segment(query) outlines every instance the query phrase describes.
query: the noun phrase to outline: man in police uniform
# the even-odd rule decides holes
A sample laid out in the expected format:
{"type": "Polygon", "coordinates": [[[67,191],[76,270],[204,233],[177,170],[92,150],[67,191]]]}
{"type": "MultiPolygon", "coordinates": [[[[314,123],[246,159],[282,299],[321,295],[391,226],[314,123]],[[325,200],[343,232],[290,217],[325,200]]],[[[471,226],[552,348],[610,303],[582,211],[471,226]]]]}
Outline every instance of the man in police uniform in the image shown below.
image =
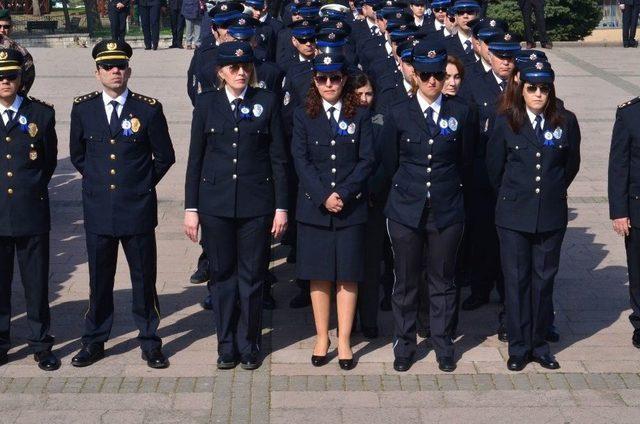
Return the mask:
{"type": "Polygon", "coordinates": [[[113,322],[113,290],[118,248],[121,243],[129,265],[132,284],[134,320],[138,328],[143,358],[151,368],[165,368],[170,364],[161,351],[161,340],[157,333],[160,318],[156,288],[156,246],[154,230],[157,224],[157,203],[155,187],[176,160],[162,107],[157,100],[128,91],[127,83],[131,73],[128,61],[133,52],[127,43],[105,40],[95,45],[92,54],[97,66],[96,77],[103,87],[102,93],[97,91],[75,99],[71,114],[70,135],[70,154],[72,163],[82,175],[84,216],[89,267],[90,289],[89,308],[85,316],[86,329],[82,339],[82,350],[71,360],[74,366],[87,366],[104,357],[104,343],[108,340],[113,322]]]}
{"type": "Polygon", "coordinates": [[[35,69],[32,56],[25,48],[11,38],[13,27],[12,18],[8,9],[2,9],[0,12],[0,48],[11,49],[19,51],[24,58],[22,67],[21,80],[22,81],[19,93],[22,95],[26,95],[29,91],[35,80],[35,69]]]}
{"type": "Polygon", "coordinates": [[[0,366],[8,362],[7,352],[10,348],[11,292],[14,263],[16,253],[26,300],[27,322],[31,333],[28,339],[29,346],[35,353],[34,358],[42,370],[51,371],[59,368],[60,362],[51,351],[55,339],[49,335],[50,321],[50,311],[48,301],[50,215],[47,186],[57,165],[57,136],[55,130],[55,114],[53,107],[35,99],[18,95],[21,82],[24,58],[18,50],[1,48],[0,53],[0,113],[2,120],[0,127],[0,238],[0,366]]]}
{"type": "Polygon", "coordinates": [[[629,279],[630,300],[632,312],[629,318],[634,328],[632,343],[635,347],[640,349],[640,200],[640,168],[637,164],[640,159],[640,129],[637,124],[640,114],[640,96],[619,105],[613,130],[609,161],[608,182],[608,191],[610,215],[616,233],[624,237],[626,250],[629,279]]]}

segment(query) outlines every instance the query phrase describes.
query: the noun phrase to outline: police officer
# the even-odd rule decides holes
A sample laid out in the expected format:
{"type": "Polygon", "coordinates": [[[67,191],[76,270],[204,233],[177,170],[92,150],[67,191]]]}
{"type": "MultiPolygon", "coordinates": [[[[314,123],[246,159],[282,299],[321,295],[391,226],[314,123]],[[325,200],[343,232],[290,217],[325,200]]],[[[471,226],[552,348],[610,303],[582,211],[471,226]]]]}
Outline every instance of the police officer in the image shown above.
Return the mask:
{"type": "Polygon", "coordinates": [[[145,50],[157,50],[159,41],[160,21],[160,0],[138,0],[138,12],[140,16],[140,22],[142,27],[145,47],[145,50]]]}
{"type": "Polygon", "coordinates": [[[126,34],[126,19],[129,13],[129,0],[110,0],[108,3],[108,12],[110,23],[111,33],[112,39],[123,42],[126,34]]]}
{"type": "Polygon", "coordinates": [[[8,9],[0,9],[0,47],[7,49],[13,49],[19,51],[23,56],[22,74],[21,77],[22,85],[19,91],[20,95],[26,95],[29,91],[35,79],[35,68],[31,54],[22,46],[11,38],[10,39],[13,29],[12,18],[8,9]]]}
{"type": "Polygon", "coordinates": [[[421,278],[423,251],[426,242],[427,250],[427,274],[429,283],[431,335],[439,367],[442,371],[449,372],[456,368],[451,330],[455,308],[456,289],[454,279],[457,250],[462,237],[464,218],[463,185],[468,181],[471,156],[477,125],[473,110],[457,98],[446,98],[441,93],[444,82],[447,52],[440,42],[426,38],[413,48],[413,63],[418,89],[416,96],[404,103],[393,106],[385,117],[382,138],[386,141],[383,161],[387,174],[393,179],[385,211],[388,232],[393,246],[395,265],[395,283],[392,302],[395,327],[394,344],[394,370],[406,371],[411,367],[416,349],[416,318],[418,306],[418,286],[425,283],[421,278]]]}
{"type": "Polygon", "coordinates": [[[638,22],[638,17],[640,10],[640,0],[618,0],[619,7],[622,11],[623,23],[622,34],[624,48],[632,47],[634,48],[638,47],[638,43],[635,38],[638,22]]]}
{"type": "Polygon", "coordinates": [[[19,95],[24,57],[18,50],[1,48],[0,53],[0,114],[2,118],[0,154],[0,366],[8,362],[7,353],[10,347],[11,295],[14,261],[16,254],[25,293],[27,320],[30,332],[28,343],[40,368],[46,371],[59,369],[60,362],[51,351],[55,339],[49,334],[50,322],[50,312],[48,298],[50,213],[47,187],[57,164],[57,137],[55,129],[55,114],[53,107],[36,99],[19,95]]]}
{"type": "Polygon", "coordinates": [[[478,16],[480,8],[477,2],[473,0],[456,0],[452,7],[447,10],[454,14],[457,26],[457,34],[447,39],[446,44],[448,54],[455,56],[462,61],[465,67],[475,62],[476,58],[473,49],[472,30],[468,24],[478,16]]]}
{"type": "Polygon", "coordinates": [[[160,319],[158,300],[155,284],[157,267],[155,231],[157,224],[157,203],[155,187],[176,160],[161,104],[155,99],[128,90],[128,82],[131,72],[129,61],[133,51],[127,43],[106,39],[97,44],[91,53],[96,63],[96,77],[103,87],[102,93],[97,91],[75,98],[71,114],[70,135],[70,155],[72,163],[82,176],[84,217],[89,268],[90,297],[88,310],[85,315],[85,332],[82,338],[82,349],[72,359],[72,365],[80,367],[91,365],[104,356],[104,343],[108,340],[114,317],[113,290],[119,244],[121,243],[129,265],[132,287],[134,320],[139,330],[138,339],[141,345],[143,358],[151,368],[166,368],[169,364],[161,349],[161,340],[157,333],[160,319]]]}
{"type": "Polygon", "coordinates": [[[532,360],[547,369],[558,369],[560,365],[551,354],[545,335],[552,321],[553,311],[553,284],[559,265],[561,244],[567,227],[567,189],[578,172],[580,161],[580,132],[575,115],[565,109],[558,109],[555,99],[554,74],[548,62],[538,62],[531,66],[520,70],[518,87],[503,99],[492,135],[487,145],[487,172],[498,197],[495,219],[500,242],[501,261],[505,284],[506,322],[509,341],[509,358],[507,364],[509,370],[520,371],[532,360]]]}
{"type": "Polygon", "coordinates": [[[609,160],[608,189],[610,217],[612,221],[614,231],[619,235],[624,237],[628,265],[630,301],[632,312],[629,318],[634,328],[632,340],[633,346],[640,349],[640,204],[640,169],[637,165],[640,142],[640,136],[637,123],[640,116],[640,96],[619,105],[613,130],[609,160]]]}
{"type": "Polygon", "coordinates": [[[340,369],[349,370],[354,367],[350,338],[356,307],[358,283],[364,280],[364,256],[365,224],[367,220],[367,198],[366,184],[375,161],[369,111],[360,107],[356,94],[343,90],[348,81],[345,59],[343,55],[322,53],[314,58],[314,80],[305,107],[296,109],[294,116],[294,131],[292,143],[292,153],[299,180],[297,203],[298,238],[297,249],[297,275],[299,279],[310,280],[311,294],[317,337],[311,361],[315,367],[326,364],[329,342],[329,326],[331,287],[335,281],[339,331],[338,354],[340,369]]]}
{"type": "Polygon", "coordinates": [[[211,277],[215,282],[212,295],[215,307],[219,356],[217,363],[218,369],[230,369],[241,363],[242,368],[250,370],[260,367],[261,327],[261,307],[264,281],[268,270],[268,246],[272,236],[279,237],[286,227],[288,202],[287,193],[287,158],[281,124],[278,100],[274,94],[256,87],[253,51],[248,43],[235,41],[221,44],[218,49],[217,64],[218,77],[225,86],[219,90],[207,90],[198,96],[193,116],[185,189],[185,232],[192,241],[197,242],[200,224],[206,252],[212,261],[211,277]]]}

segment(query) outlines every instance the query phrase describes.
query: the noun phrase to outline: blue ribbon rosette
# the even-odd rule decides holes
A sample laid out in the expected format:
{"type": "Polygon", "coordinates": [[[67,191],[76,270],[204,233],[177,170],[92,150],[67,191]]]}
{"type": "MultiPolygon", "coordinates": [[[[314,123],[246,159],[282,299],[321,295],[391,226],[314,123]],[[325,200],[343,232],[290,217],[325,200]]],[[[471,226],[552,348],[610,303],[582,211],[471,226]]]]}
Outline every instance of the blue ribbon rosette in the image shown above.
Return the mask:
{"type": "Polygon", "coordinates": [[[440,134],[445,136],[450,134],[453,132],[449,127],[449,125],[448,120],[443,118],[439,120],[439,122],[440,134]]]}
{"type": "Polygon", "coordinates": [[[251,110],[249,107],[245,106],[241,106],[240,109],[240,119],[243,120],[250,120],[252,117],[251,110]]]}
{"type": "Polygon", "coordinates": [[[18,123],[20,124],[20,128],[23,133],[27,133],[28,131],[28,122],[27,118],[23,115],[20,115],[18,119],[18,123]]]}
{"type": "Polygon", "coordinates": [[[543,146],[550,147],[554,147],[555,145],[554,140],[553,142],[554,137],[552,132],[548,131],[546,131],[543,136],[544,136],[545,141],[543,142],[543,146]]]}
{"type": "Polygon", "coordinates": [[[338,126],[338,135],[343,136],[347,135],[348,133],[347,128],[348,130],[348,126],[346,122],[345,121],[341,121],[338,126]]]}
{"type": "Polygon", "coordinates": [[[128,119],[124,119],[126,120],[123,120],[121,126],[123,130],[123,135],[125,136],[129,136],[133,133],[131,129],[132,125],[130,121],[128,119]]]}

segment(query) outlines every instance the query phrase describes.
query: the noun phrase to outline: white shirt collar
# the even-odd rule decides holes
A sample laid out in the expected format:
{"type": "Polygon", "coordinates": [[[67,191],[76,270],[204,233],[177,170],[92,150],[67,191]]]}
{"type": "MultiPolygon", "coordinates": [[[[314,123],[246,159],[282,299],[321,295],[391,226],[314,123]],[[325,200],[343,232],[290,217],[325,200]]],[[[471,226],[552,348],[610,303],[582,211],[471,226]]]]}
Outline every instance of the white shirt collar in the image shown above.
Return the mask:
{"type": "Polygon", "coordinates": [[[105,106],[109,105],[111,101],[115,100],[120,104],[118,105],[124,106],[125,102],[129,93],[129,91],[127,87],[122,94],[115,98],[112,98],[103,91],[102,94],[102,99],[105,106]]]}
{"type": "Polygon", "coordinates": [[[325,113],[327,113],[329,112],[329,108],[334,107],[338,113],[338,116],[341,111],[342,103],[342,101],[340,100],[335,104],[331,104],[325,100],[323,98],[322,102],[325,113]]]}
{"type": "Polygon", "coordinates": [[[13,103],[8,107],[6,107],[2,105],[0,105],[0,118],[1,116],[3,120],[4,119],[4,115],[7,110],[12,110],[13,112],[13,117],[15,118],[20,107],[23,101],[23,97],[19,96],[21,95],[16,95],[16,98],[15,98],[13,103]]]}
{"type": "Polygon", "coordinates": [[[412,90],[413,89],[412,85],[403,78],[403,84],[404,88],[408,95],[412,90]]]}
{"type": "Polygon", "coordinates": [[[480,60],[481,63],[485,71],[485,72],[489,72],[491,69],[491,65],[488,63],[481,57],[480,60]]]}
{"type": "Polygon", "coordinates": [[[375,21],[372,21],[368,18],[365,19],[365,20],[370,30],[371,30],[373,26],[376,26],[378,29],[377,23],[376,25],[375,21]]]}
{"type": "MultiPolygon", "coordinates": [[[[528,116],[530,120],[532,126],[535,131],[536,127],[536,123],[535,120],[538,115],[534,114],[532,111],[531,112],[527,106],[526,111],[528,116]]],[[[542,118],[541,125],[543,129],[545,127],[545,123],[544,114],[540,114],[540,115],[542,118]]]]}
{"type": "Polygon", "coordinates": [[[420,106],[421,112],[424,113],[429,106],[435,111],[436,117],[439,116],[442,103],[442,95],[441,93],[434,102],[430,104],[429,102],[418,89],[416,97],[420,106]]]}
{"type": "Polygon", "coordinates": [[[436,19],[435,18],[434,23],[436,31],[439,31],[440,29],[445,27],[444,23],[442,23],[436,19]]]}
{"type": "Polygon", "coordinates": [[[504,80],[498,76],[495,72],[491,71],[491,72],[495,79],[498,85],[500,85],[503,81],[506,82],[506,80],[504,80]]]}
{"type": "Polygon", "coordinates": [[[268,13],[266,13],[260,17],[259,20],[260,22],[264,23],[268,17],[268,13]]]}
{"type": "Polygon", "coordinates": [[[248,86],[243,90],[241,94],[237,97],[232,94],[227,86],[225,84],[225,92],[227,97],[230,104],[237,98],[239,98],[242,100],[245,98],[248,87],[248,86]]]}
{"type": "Polygon", "coordinates": [[[300,62],[308,62],[312,59],[308,59],[306,58],[301,54],[299,52],[298,57],[300,62]]]}
{"type": "Polygon", "coordinates": [[[445,26],[444,28],[443,26],[443,35],[446,37],[452,36],[455,33],[451,31],[445,26]]]}
{"type": "Polygon", "coordinates": [[[424,21],[424,17],[419,19],[420,18],[414,17],[414,22],[416,26],[421,27],[423,25],[424,21]]]}
{"type": "MultiPolygon", "coordinates": [[[[462,31],[458,31],[457,34],[460,41],[463,47],[465,46],[465,42],[467,41],[471,41],[471,37],[470,36],[466,36],[462,31]]],[[[473,44],[470,46],[473,47],[473,44]]]]}

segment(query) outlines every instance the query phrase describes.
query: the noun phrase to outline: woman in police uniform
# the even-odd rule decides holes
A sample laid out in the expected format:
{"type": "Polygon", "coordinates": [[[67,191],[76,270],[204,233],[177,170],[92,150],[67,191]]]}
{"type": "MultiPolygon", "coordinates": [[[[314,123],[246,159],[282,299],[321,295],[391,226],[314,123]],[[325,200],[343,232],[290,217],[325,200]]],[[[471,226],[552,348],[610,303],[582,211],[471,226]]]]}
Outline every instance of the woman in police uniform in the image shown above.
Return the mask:
{"type": "Polygon", "coordinates": [[[329,323],[331,283],[336,282],[339,339],[338,346],[339,366],[346,371],[354,367],[350,338],[357,298],[357,282],[364,281],[364,231],[367,218],[366,183],[375,161],[369,112],[360,106],[355,92],[345,89],[348,79],[343,55],[321,54],[314,58],[313,83],[308,93],[306,105],[295,110],[292,146],[292,154],[299,181],[297,204],[298,237],[297,246],[297,275],[299,279],[310,280],[311,297],[317,334],[312,360],[313,366],[322,366],[326,361],[329,344],[329,323]]]}
{"type": "Polygon", "coordinates": [[[549,369],[556,369],[560,366],[550,353],[545,337],[553,316],[553,283],[558,270],[561,245],[567,225],[567,189],[578,172],[580,161],[580,131],[575,115],[557,105],[554,84],[554,73],[548,62],[538,61],[520,69],[517,88],[508,92],[500,105],[494,131],[487,145],[487,170],[498,197],[495,219],[500,241],[502,266],[505,282],[506,321],[509,344],[508,368],[513,371],[521,370],[532,360],[549,369]]]}
{"type": "Polygon", "coordinates": [[[385,117],[382,138],[386,142],[383,162],[387,175],[392,178],[391,187],[385,210],[388,230],[394,253],[395,281],[392,302],[392,308],[395,324],[394,369],[401,372],[411,368],[416,349],[416,326],[419,285],[425,284],[421,277],[423,253],[426,254],[431,336],[440,370],[449,372],[455,369],[453,342],[451,336],[456,304],[455,268],[457,253],[462,236],[464,219],[463,184],[468,178],[473,144],[476,136],[477,120],[473,111],[462,101],[442,95],[448,53],[439,41],[423,39],[412,49],[413,63],[418,90],[413,98],[393,106],[385,117]]]}
{"type": "Polygon", "coordinates": [[[243,369],[256,369],[260,363],[261,308],[263,284],[268,268],[268,245],[271,235],[278,238],[285,229],[287,220],[287,197],[286,154],[282,132],[278,101],[273,93],[255,87],[254,55],[250,45],[244,42],[227,42],[219,46],[217,55],[218,77],[221,82],[221,89],[202,92],[197,98],[193,116],[185,192],[185,232],[192,241],[198,241],[198,227],[202,224],[204,245],[212,264],[211,277],[215,282],[212,295],[215,304],[218,344],[218,369],[234,368],[239,360],[243,369]]]}

